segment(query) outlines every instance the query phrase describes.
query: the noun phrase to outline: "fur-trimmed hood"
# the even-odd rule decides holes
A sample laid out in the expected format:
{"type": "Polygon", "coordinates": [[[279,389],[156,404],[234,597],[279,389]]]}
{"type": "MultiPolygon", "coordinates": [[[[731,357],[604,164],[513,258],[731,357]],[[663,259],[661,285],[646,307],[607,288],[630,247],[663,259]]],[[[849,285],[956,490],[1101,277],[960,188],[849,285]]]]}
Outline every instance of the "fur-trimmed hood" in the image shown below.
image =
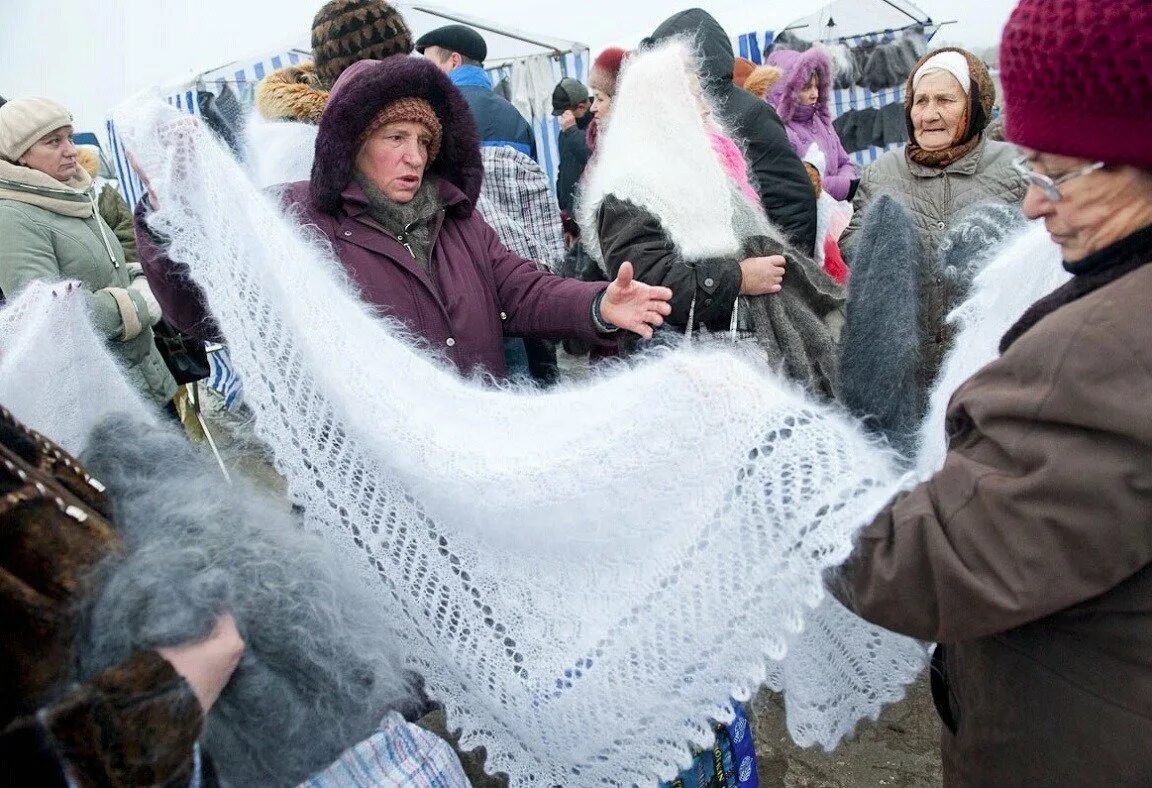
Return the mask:
{"type": "Polygon", "coordinates": [[[825,49],[817,45],[803,52],[788,50],[776,50],[768,57],[768,64],[782,70],[783,76],[768,90],[767,99],[774,107],[785,125],[793,121],[799,103],[798,96],[814,73],[818,75],[819,96],[816,105],[816,113],[827,123],[831,124],[832,61],[825,49]]]}
{"type": "Polygon", "coordinates": [[[329,97],[329,91],[322,88],[311,63],[282,68],[273,72],[258,83],[255,89],[255,104],[261,116],[269,120],[287,120],[307,123],[315,125],[319,124],[329,97]]]}
{"type": "Polygon", "coordinates": [[[362,134],[381,110],[395,100],[408,97],[424,98],[431,105],[442,125],[443,137],[439,154],[426,170],[460,189],[469,202],[456,205],[457,214],[464,219],[471,214],[479,194],[483,176],[479,134],[468,105],[460,92],[432,62],[422,58],[392,57],[383,61],[367,60],[358,62],[346,69],[333,87],[319,126],[311,177],[311,197],[317,208],[324,213],[335,214],[341,203],[341,194],[351,181],[362,134]]]}

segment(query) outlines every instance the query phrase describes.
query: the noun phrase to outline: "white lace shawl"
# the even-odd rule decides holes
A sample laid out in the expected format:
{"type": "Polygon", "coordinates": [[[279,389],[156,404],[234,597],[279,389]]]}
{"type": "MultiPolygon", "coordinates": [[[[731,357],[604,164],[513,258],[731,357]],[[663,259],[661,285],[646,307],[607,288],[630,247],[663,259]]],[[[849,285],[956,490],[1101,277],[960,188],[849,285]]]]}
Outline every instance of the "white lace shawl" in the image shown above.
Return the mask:
{"type": "Polygon", "coordinates": [[[595,260],[602,262],[597,226],[598,210],[607,194],[642,207],[656,217],[682,255],[689,260],[738,255],[741,246],[734,229],[733,187],[711,144],[707,128],[690,85],[696,61],[686,40],[675,38],[628,60],[621,76],[609,123],[602,131],[579,198],[577,216],[586,249],[595,260]]]}
{"type": "MultiPolygon", "coordinates": [[[[269,445],[311,527],[329,538],[396,620],[408,622],[402,651],[462,734],[462,747],[486,746],[489,770],[508,772],[513,785],[650,783],[673,775],[688,759],[688,744],[710,745],[709,719],[731,720],[728,697],[747,698],[762,681],[785,693],[790,733],[799,744],[833,747],[858,721],[898,698],[923,665],[923,645],[868,625],[828,598],[820,574],[850,554],[853,535],[901,486],[889,458],[839,412],[807,401],[793,386],[730,355],[684,348],[581,385],[546,394],[482,388],[429,359],[359,301],[326,250],[286,220],[207,131],[160,102],[137,103],[120,110],[116,123],[159,194],[161,209],[152,219],[201,285],[246,382],[258,433],[269,445]]],[[[93,332],[47,367],[21,361],[51,344],[82,305],[32,287],[0,316],[0,402],[20,388],[85,404],[73,394],[116,371],[93,332]]],[[[44,408],[16,412],[53,437],[93,423],[93,412],[44,408]]]]}

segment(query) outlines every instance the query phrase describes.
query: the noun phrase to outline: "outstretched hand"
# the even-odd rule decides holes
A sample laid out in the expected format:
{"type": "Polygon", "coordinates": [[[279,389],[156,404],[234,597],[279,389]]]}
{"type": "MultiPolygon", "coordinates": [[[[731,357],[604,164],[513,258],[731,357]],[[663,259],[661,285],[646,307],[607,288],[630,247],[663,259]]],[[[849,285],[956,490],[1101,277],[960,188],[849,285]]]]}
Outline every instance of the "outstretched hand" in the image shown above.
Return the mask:
{"type": "Polygon", "coordinates": [[[670,301],[673,293],[668,287],[653,286],[634,280],[633,265],[627,261],[622,264],[614,281],[608,286],[600,305],[601,315],[607,323],[635,333],[648,340],[652,337],[654,328],[663,324],[665,317],[671,313],[670,301]]]}

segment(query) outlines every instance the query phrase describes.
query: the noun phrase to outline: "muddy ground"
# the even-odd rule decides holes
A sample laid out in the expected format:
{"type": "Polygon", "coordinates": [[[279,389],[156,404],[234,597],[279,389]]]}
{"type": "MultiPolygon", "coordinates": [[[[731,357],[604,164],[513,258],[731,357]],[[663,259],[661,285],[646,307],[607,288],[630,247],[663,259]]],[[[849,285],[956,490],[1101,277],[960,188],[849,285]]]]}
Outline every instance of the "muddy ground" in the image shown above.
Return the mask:
{"type": "Polygon", "coordinates": [[[936,788],[942,783],[939,749],[939,724],[932,703],[926,677],[912,687],[905,700],[886,709],[878,721],[861,723],[851,739],[842,743],[833,753],[826,753],[821,748],[802,749],[793,744],[785,727],[782,698],[763,690],[754,703],[753,720],[760,785],[766,788],[861,788],[865,786],[898,786],[902,788],[936,788]]]}
{"type": "MultiPolygon", "coordinates": [[[[792,742],[786,729],[781,696],[763,690],[753,705],[752,721],[756,744],[759,781],[762,788],[864,788],[868,786],[893,786],[901,788],[937,788],[942,782],[938,745],[939,725],[933,708],[927,682],[926,678],[914,686],[905,700],[886,709],[878,721],[861,723],[851,739],[842,743],[833,753],[826,753],[821,748],[802,749],[792,742]]],[[[482,771],[482,759],[467,753],[460,758],[475,788],[500,788],[507,785],[505,780],[488,777],[482,771]]],[[[421,725],[444,735],[442,715],[436,714],[421,721],[421,725]]]]}

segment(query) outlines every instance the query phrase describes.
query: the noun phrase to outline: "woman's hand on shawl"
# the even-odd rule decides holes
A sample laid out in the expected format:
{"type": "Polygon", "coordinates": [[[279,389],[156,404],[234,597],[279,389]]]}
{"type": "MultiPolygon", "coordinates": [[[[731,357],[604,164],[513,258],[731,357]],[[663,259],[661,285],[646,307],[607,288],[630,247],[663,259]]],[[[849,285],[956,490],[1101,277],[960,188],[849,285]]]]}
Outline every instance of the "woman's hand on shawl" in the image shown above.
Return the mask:
{"type": "Polygon", "coordinates": [[[209,711],[230,679],[244,652],[245,644],[238,631],[233,616],[229,613],[223,613],[217,620],[213,629],[206,639],[197,642],[156,649],[189,684],[205,713],[209,711]]]}
{"type": "Polygon", "coordinates": [[[742,278],[739,294],[749,296],[772,294],[781,291],[786,262],[782,255],[773,255],[765,257],[754,257],[743,260],[740,264],[742,278]]]}
{"type": "Polygon", "coordinates": [[[626,261],[621,266],[615,279],[606,290],[600,305],[601,315],[607,323],[637,334],[648,340],[653,336],[653,328],[662,325],[666,316],[672,312],[669,302],[673,293],[668,287],[654,286],[634,280],[633,264],[626,261]]]}
{"type": "MultiPolygon", "coordinates": [[[[173,178],[178,180],[182,178],[185,172],[185,164],[184,157],[178,154],[193,150],[195,137],[200,129],[200,121],[193,116],[180,113],[160,128],[161,134],[169,137],[166,143],[171,146],[174,139],[177,152],[174,161],[173,178]]],[[[160,206],[156,191],[150,182],[148,173],[131,150],[125,149],[125,155],[130,167],[144,187],[151,210],[158,210],[160,206]]]]}

